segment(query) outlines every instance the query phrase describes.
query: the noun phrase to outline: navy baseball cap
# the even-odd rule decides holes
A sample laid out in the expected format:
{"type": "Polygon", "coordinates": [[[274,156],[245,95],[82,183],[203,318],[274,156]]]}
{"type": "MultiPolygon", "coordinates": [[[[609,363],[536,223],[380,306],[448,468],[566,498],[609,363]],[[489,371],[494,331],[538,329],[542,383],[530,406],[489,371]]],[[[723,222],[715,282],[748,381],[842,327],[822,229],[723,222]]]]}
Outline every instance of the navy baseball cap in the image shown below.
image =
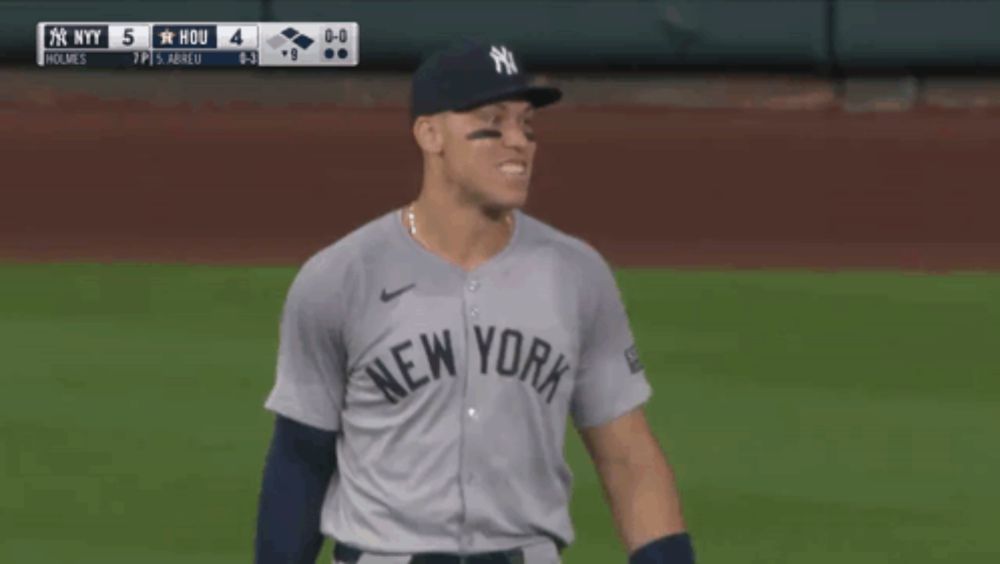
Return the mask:
{"type": "Polygon", "coordinates": [[[534,85],[531,78],[508,47],[499,43],[490,43],[477,39],[465,38],[427,57],[413,75],[411,95],[411,118],[446,111],[466,111],[487,104],[510,99],[524,99],[536,107],[542,107],[556,102],[562,98],[562,91],[556,87],[534,85]]]}

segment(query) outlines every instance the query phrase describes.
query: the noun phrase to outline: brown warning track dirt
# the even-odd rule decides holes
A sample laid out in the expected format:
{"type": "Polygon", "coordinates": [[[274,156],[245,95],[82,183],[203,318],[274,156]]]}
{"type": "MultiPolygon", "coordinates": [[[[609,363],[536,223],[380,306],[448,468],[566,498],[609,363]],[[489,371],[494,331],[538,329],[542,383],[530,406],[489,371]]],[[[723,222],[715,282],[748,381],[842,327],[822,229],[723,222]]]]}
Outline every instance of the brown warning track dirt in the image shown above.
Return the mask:
{"type": "MultiPolygon", "coordinates": [[[[683,267],[768,267],[958,269],[1000,269],[1000,180],[1000,114],[963,111],[850,114],[839,111],[675,110],[664,108],[566,107],[541,113],[539,162],[528,211],[595,244],[616,265],[660,265],[683,267]]],[[[71,106],[0,106],[0,260],[145,260],[293,264],[391,206],[402,205],[417,193],[419,164],[404,110],[384,108],[209,106],[160,108],[140,103],[85,100],[71,106]]]]}

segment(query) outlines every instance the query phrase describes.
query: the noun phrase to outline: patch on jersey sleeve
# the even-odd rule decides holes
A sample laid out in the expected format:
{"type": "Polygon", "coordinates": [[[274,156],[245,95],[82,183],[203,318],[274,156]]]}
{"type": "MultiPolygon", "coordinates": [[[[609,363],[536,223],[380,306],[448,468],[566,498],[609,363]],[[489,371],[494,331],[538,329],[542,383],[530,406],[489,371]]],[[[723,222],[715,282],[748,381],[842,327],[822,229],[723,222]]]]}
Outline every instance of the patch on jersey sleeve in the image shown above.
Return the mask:
{"type": "Polygon", "coordinates": [[[631,373],[635,374],[643,370],[643,366],[640,360],[637,348],[635,344],[633,344],[625,350],[624,354],[631,373]]]}

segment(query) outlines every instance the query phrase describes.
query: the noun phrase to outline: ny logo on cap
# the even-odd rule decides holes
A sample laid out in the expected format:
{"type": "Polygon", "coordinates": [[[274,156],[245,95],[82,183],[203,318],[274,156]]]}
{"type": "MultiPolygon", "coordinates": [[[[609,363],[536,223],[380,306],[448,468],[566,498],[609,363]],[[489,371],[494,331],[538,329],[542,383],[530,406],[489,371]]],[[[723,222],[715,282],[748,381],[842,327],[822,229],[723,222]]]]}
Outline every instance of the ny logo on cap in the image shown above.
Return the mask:
{"type": "Polygon", "coordinates": [[[504,73],[508,75],[518,74],[518,69],[514,60],[513,53],[504,46],[498,47],[493,45],[489,53],[495,64],[496,72],[499,74],[504,73]]]}

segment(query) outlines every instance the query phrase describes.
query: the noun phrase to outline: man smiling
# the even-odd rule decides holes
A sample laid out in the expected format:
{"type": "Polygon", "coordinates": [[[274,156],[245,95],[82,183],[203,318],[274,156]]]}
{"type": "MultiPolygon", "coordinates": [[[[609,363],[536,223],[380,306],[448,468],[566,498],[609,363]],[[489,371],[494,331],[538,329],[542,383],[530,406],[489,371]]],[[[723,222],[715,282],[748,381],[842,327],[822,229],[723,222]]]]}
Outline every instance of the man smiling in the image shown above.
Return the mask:
{"type": "Polygon", "coordinates": [[[532,85],[510,48],[500,44],[464,40],[428,58],[412,77],[412,134],[423,156],[423,181],[417,199],[367,224],[308,259],[290,288],[283,313],[276,381],[265,405],[278,416],[264,474],[256,543],[258,564],[313,562],[324,533],[336,541],[334,559],[339,564],[553,564],[575,537],[568,509],[572,481],[563,453],[566,422],[573,419],[600,475],[631,564],[690,564],[695,560],[670,467],[641,410],[651,393],[611,268],[592,247],[520,211],[527,200],[537,146],[532,122],[535,111],[561,99],[559,89],[532,85]]]}

